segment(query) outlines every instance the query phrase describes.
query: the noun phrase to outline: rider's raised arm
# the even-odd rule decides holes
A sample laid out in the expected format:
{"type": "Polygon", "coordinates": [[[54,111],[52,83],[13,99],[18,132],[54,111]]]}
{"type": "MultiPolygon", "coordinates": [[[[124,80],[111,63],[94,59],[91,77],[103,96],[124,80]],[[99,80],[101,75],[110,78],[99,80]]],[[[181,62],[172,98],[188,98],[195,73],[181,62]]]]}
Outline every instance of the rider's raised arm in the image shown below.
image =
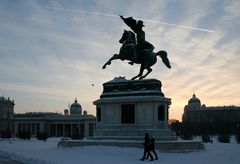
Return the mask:
{"type": "Polygon", "coordinates": [[[121,19],[123,19],[125,18],[121,15],[119,15],[121,19]]]}
{"type": "Polygon", "coordinates": [[[134,18],[133,20],[133,17],[124,18],[122,15],[119,15],[122,20],[123,20],[125,24],[131,28],[136,34],[137,31],[137,22],[134,18]]]}

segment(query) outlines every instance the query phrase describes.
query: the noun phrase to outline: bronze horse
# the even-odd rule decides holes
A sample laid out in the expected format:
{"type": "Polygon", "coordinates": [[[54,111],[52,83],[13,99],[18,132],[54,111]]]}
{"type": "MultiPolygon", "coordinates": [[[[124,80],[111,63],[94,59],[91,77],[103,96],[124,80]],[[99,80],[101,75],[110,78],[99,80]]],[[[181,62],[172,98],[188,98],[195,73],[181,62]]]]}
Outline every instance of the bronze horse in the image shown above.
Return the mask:
{"type": "Polygon", "coordinates": [[[157,56],[161,57],[162,60],[165,65],[170,69],[171,67],[170,63],[167,57],[167,52],[162,50],[156,53],[153,52],[148,50],[141,50],[139,49],[137,43],[136,45],[135,35],[133,32],[124,30],[124,32],[119,42],[123,44],[120,50],[119,54],[115,54],[103,65],[102,69],[105,69],[107,65],[110,65],[112,60],[116,60],[119,59],[123,60],[127,60],[132,61],[128,63],[130,64],[134,64],[132,63],[141,64],[140,71],[138,75],[132,78],[132,80],[133,80],[139,77],[139,79],[142,79],[146,77],[152,70],[150,67],[154,65],[157,61],[157,56]],[[143,75],[143,73],[146,68],[147,72],[147,73],[143,75]]]}

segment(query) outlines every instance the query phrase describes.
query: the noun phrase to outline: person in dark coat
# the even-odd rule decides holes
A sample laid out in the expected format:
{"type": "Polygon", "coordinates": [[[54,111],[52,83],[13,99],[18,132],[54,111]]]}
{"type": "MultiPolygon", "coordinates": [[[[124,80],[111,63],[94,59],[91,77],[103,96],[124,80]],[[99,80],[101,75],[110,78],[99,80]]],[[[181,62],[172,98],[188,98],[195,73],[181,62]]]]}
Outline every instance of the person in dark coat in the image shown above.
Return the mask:
{"type": "MultiPolygon", "coordinates": [[[[150,143],[149,150],[150,148],[149,152],[151,152],[152,151],[155,157],[155,160],[159,159],[158,158],[157,154],[155,150],[155,140],[153,136],[150,140],[150,143]]],[[[150,158],[152,159],[151,155],[150,158]]],[[[148,159],[148,156],[147,157],[148,159]]]]}
{"type": "Polygon", "coordinates": [[[153,159],[153,157],[150,151],[150,138],[148,133],[145,133],[144,141],[143,146],[144,144],[144,152],[143,157],[139,160],[143,160],[148,159],[146,157],[150,156],[151,160],[150,158],[151,162],[153,159]]]}

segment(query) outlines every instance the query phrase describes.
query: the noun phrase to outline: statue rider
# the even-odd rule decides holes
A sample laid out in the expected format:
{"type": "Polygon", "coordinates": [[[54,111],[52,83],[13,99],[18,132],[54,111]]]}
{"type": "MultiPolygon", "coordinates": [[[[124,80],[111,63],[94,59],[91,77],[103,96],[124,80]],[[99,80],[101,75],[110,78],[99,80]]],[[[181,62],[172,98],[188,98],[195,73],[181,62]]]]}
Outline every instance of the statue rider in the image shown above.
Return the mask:
{"type": "MultiPolygon", "coordinates": [[[[138,52],[134,54],[134,58],[137,59],[139,56],[141,59],[142,54],[147,52],[148,51],[152,52],[154,48],[154,46],[150,43],[145,40],[145,33],[142,28],[144,27],[143,21],[141,20],[136,21],[136,20],[131,17],[125,18],[121,15],[120,16],[122,20],[123,20],[125,24],[131,28],[136,35],[137,37],[137,48],[138,52]]],[[[133,61],[128,63],[133,65],[134,62],[133,61]]]]}

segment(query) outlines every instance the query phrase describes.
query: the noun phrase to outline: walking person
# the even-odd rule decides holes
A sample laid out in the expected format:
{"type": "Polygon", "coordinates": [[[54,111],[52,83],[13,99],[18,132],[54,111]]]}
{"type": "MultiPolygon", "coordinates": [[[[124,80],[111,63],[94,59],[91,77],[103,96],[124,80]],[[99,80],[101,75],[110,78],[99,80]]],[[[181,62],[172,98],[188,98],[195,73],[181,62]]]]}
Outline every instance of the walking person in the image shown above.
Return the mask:
{"type": "MultiPolygon", "coordinates": [[[[158,158],[157,154],[155,150],[155,141],[154,137],[151,137],[150,142],[149,148],[149,152],[151,152],[152,151],[155,157],[155,160],[159,159],[158,158]]],[[[146,158],[147,160],[150,155],[150,157],[152,162],[153,158],[153,157],[151,153],[149,153],[149,155],[148,153],[146,158]]]]}
{"type": "Polygon", "coordinates": [[[155,150],[155,139],[153,136],[150,140],[150,151],[152,151],[155,157],[155,160],[159,159],[158,158],[157,154],[155,150]]]}
{"type": "Polygon", "coordinates": [[[150,151],[150,141],[149,134],[147,133],[145,133],[144,141],[143,146],[144,144],[144,152],[143,157],[139,160],[143,160],[148,159],[146,157],[150,156],[151,160],[150,158],[151,162],[153,159],[153,157],[150,151]]]}

